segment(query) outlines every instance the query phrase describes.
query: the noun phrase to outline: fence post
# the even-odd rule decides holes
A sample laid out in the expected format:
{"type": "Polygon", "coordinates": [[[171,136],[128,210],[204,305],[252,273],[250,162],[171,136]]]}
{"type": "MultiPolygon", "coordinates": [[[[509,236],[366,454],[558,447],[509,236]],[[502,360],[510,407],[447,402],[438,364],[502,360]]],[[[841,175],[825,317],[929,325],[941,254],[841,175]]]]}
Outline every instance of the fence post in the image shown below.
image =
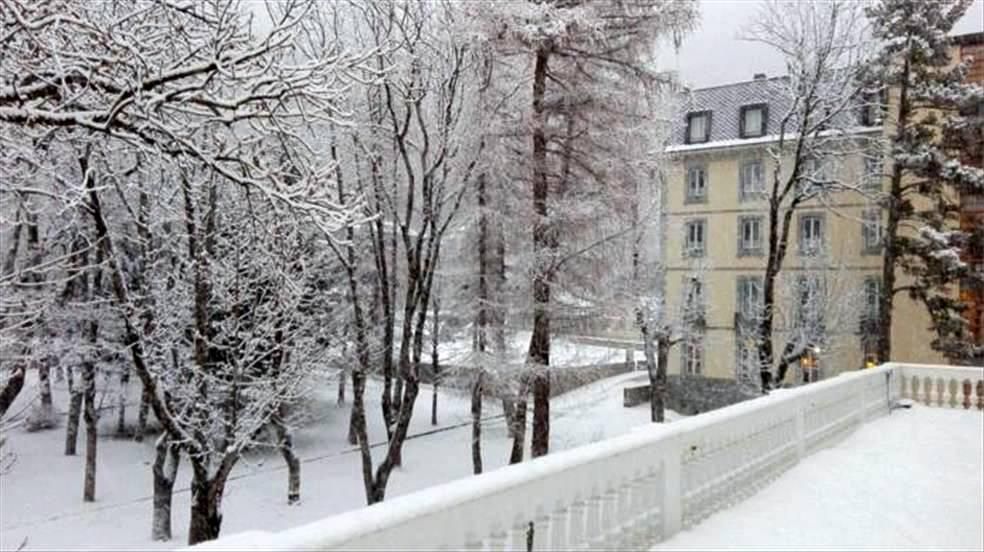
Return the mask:
{"type": "Polygon", "coordinates": [[[662,483],[662,537],[664,541],[679,532],[682,524],[682,464],[680,438],[672,440],[663,456],[662,483]]]}

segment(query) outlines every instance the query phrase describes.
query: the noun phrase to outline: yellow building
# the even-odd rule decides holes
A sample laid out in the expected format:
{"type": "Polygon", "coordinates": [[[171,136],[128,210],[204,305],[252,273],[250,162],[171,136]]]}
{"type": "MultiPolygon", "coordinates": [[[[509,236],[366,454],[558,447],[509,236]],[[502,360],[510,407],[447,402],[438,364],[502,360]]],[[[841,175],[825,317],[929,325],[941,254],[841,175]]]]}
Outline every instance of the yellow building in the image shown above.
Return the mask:
{"type": "MultiPolygon", "coordinates": [[[[675,132],[668,151],[673,165],[662,190],[663,210],[661,255],[667,272],[663,291],[672,311],[681,312],[685,301],[698,301],[704,312],[702,329],[674,348],[669,359],[668,373],[697,373],[711,377],[758,380],[756,361],[748,330],[760,299],[768,249],[767,187],[773,166],[766,151],[777,140],[785,80],[758,75],[750,81],[688,91],[680,116],[681,129],[675,132]]],[[[774,350],[778,358],[789,341],[807,342],[817,358],[815,369],[804,375],[799,369],[787,375],[785,382],[803,381],[805,377],[825,377],[862,367],[867,354],[875,352],[882,262],[879,244],[883,215],[874,200],[884,184],[881,151],[865,145],[886,130],[875,112],[859,110],[844,141],[843,154],[816,161],[809,169],[852,188],[809,200],[794,211],[789,237],[789,246],[777,284],[774,350]],[[810,335],[804,336],[805,319],[814,321],[810,335]]],[[[893,333],[893,361],[942,362],[942,357],[930,350],[929,317],[922,308],[900,294],[896,300],[893,333]]]]}

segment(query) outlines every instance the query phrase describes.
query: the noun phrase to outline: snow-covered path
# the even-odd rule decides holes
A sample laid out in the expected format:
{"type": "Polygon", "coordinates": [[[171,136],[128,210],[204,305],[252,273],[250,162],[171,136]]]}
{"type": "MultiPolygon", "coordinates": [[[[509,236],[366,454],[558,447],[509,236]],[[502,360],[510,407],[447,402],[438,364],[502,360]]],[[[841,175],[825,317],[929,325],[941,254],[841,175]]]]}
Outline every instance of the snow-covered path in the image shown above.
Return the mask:
{"type": "Polygon", "coordinates": [[[910,410],[900,410],[864,426],[837,445],[810,456],[760,492],[736,506],[713,515],[698,526],[656,546],[653,550],[691,549],[800,550],[808,549],[957,550],[984,550],[984,417],[980,413],[915,406],[910,410]]]}

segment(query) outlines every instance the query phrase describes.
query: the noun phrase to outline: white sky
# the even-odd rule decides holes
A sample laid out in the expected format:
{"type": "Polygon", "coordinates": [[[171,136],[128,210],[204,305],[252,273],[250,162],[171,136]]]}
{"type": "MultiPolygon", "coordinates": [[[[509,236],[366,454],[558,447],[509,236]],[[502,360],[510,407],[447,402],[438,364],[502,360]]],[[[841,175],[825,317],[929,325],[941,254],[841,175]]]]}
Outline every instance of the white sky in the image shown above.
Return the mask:
{"type": "MultiPolygon", "coordinates": [[[[663,59],[664,68],[678,70],[683,81],[695,87],[702,87],[751,79],[754,73],[765,73],[770,76],[782,74],[782,61],[770,47],[737,39],[740,30],[756,12],[760,4],[757,0],[701,0],[701,27],[686,37],[679,54],[668,53],[663,59]]],[[[976,0],[954,30],[954,34],[984,31],[984,0],[976,0]]]]}

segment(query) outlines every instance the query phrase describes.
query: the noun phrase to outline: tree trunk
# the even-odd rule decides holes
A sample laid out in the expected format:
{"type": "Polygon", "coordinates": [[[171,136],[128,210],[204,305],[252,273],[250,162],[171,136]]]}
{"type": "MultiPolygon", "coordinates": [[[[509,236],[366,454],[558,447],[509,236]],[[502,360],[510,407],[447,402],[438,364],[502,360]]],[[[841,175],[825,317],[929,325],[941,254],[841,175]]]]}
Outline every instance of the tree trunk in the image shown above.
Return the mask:
{"type": "Polygon", "coordinates": [[[168,541],[172,538],[171,523],[171,514],[173,489],[180,460],[180,449],[177,444],[172,442],[165,433],[158,439],[153,467],[153,485],[154,489],[153,500],[152,539],[156,541],[168,541]]]}
{"type": "MultiPolygon", "coordinates": [[[[664,400],[663,391],[659,377],[659,368],[663,365],[657,361],[653,334],[642,310],[636,313],[643,341],[644,353],[647,372],[649,380],[649,399],[651,415],[651,422],[660,423],[664,421],[664,400]]],[[[659,346],[663,346],[665,339],[661,339],[659,346]]],[[[664,382],[665,380],[665,369],[664,371],[664,382]]]]}
{"type": "Polygon", "coordinates": [[[92,503],[95,499],[96,475],[96,467],[98,436],[98,420],[95,402],[96,397],[95,388],[95,367],[93,363],[88,361],[83,364],[83,406],[86,435],[86,444],[85,467],[83,501],[92,503]]]}
{"type": "Polygon", "coordinates": [[[350,445],[354,445],[359,444],[357,426],[357,413],[354,404],[350,412],[347,440],[350,445]]]}
{"type": "Polygon", "coordinates": [[[547,148],[544,101],[549,53],[545,46],[537,48],[533,82],[533,205],[536,218],[533,230],[534,256],[539,267],[535,270],[532,284],[534,305],[533,326],[528,355],[528,363],[533,371],[533,428],[531,454],[533,458],[547,454],[549,447],[549,412],[550,378],[549,368],[550,340],[550,269],[546,268],[552,261],[551,256],[555,247],[555,240],[549,219],[548,203],[547,148]]]}
{"type": "Polygon", "coordinates": [[[337,405],[341,406],[345,404],[346,384],[346,372],[344,368],[338,373],[338,382],[337,401],[337,405]]]}
{"type": "Polygon", "coordinates": [[[524,394],[522,397],[515,401],[513,408],[514,415],[510,422],[512,426],[511,434],[513,439],[509,463],[514,464],[522,462],[524,457],[524,453],[526,430],[526,421],[527,401],[524,394]]]}
{"type": "MultiPolygon", "coordinates": [[[[878,362],[882,363],[891,361],[893,312],[896,276],[895,272],[898,261],[898,235],[901,216],[900,210],[904,201],[902,185],[903,175],[902,167],[897,163],[893,163],[890,185],[890,191],[886,199],[887,217],[885,232],[882,242],[883,246],[882,286],[879,304],[880,313],[878,351],[878,362]]],[[[906,58],[902,70],[903,79],[899,87],[899,110],[893,142],[908,129],[910,123],[911,107],[909,97],[909,77],[911,70],[911,61],[906,58]]]]}
{"type": "Polygon", "coordinates": [[[483,470],[481,450],[481,427],[482,405],[483,379],[483,372],[479,371],[478,375],[472,387],[471,398],[472,434],[471,448],[473,469],[473,474],[480,474],[483,470]]]}
{"type": "Polygon", "coordinates": [[[775,314],[775,299],[776,281],[786,254],[789,230],[795,206],[791,206],[782,213],[782,219],[779,218],[780,207],[775,193],[770,200],[769,217],[769,245],[767,265],[763,282],[763,308],[757,334],[761,384],[763,393],[767,392],[785,377],[785,373],[780,373],[777,381],[773,381],[772,369],[775,359],[772,340],[775,314]]]}
{"type": "Polygon", "coordinates": [[[431,345],[432,390],[431,419],[431,424],[435,426],[438,424],[437,414],[438,400],[439,372],[439,354],[438,350],[439,342],[439,332],[440,302],[436,297],[432,297],[431,301],[433,313],[432,320],[431,345]]]}
{"type": "Polygon", "coordinates": [[[137,426],[135,430],[135,438],[136,442],[142,442],[146,433],[147,421],[150,404],[150,399],[148,391],[146,387],[144,387],[142,392],[138,413],[137,426]]]}
{"type": "Polygon", "coordinates": [[[214,477],[208,478],[206,467],[192,459],[194,473],[191,485],[191,511],[188,538],[188,545],[193,545],[201,542],[217,539],[220,533],[222,520],[221,507],[225,486],[229,473],[236,461],[236,457],[227,457],[222,460],[222,465],[214,477]]]}
{"type": "Polygon", "coordinates": [[[279,412],[272,418],[271,422],[275,431],[279,449],[284,458],[288,468],[288,481],[287,502],[289,505],[298,503],[300,499],[300,462],[293,449],[291,435],[285,423],[285,405],[281,404],[279,408],[279,412]]]}
{"type": "Polygon", "coordinates": [[[0,418],[4,415],[20,392],[23,387],[26,371],[26,366],[22,363],[17,363],[12,368],[12,374],[0,391],[0,418]]]}
{"type": "Polygon", "coordinates": [[[66,422],[66,433],[64,455],[76,455],[78,431],[83,399],[83,390],[81,385],[76,385],[73,375],[73,371],[69,369],[67,376],[70,396],[69,405],[66,422]]]}
{"type": "Polygon", "coordinates": [[[126,392],[130,377],[129,367],[123,366],[120,378],[120,385],[118,397],[118,415],[116,431],[117,435],[121,437],[126,436],[126,392]]]}
{"type": "Polygon", "coordinates": [[[38,363],[39,393],[42,419],[47,422],[51,422],[54,416],[50,376],[50,365],[48,357],[44,357],[38,363]]]}

